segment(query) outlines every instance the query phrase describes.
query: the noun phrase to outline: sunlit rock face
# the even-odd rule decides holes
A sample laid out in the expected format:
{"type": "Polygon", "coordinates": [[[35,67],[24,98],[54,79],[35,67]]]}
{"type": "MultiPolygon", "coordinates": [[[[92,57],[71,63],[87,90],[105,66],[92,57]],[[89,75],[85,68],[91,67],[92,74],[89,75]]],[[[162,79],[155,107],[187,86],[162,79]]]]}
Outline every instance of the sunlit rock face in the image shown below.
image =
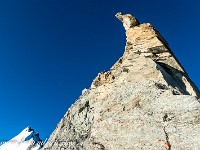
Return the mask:
{"type": "Polygon", "coordinates": [[[142,149],[147,150],[167,150],[182,150],[196,150],[200,149],[200,105],[198,100],[200,95],[199,90],[191,80],[170,49],[168,44],[155,28],[150,23],[141,24],[130,14],[123,15],[122,13],[118,13],[116,16],[123,24],[125,28],[127,40],[124,54],[111,68],[109,71],[99,73],[92,83],[90,89],[84,89],[79,99],[72,105],[58,124],[44,148],[44,150],[58,150],[62,149],[77,150],[137,150],[142,149]]]}
{"type": "Polygon", "coordinates": [[[43,144],[44,143],[40,140],[39,135],[39,133],[35,132],[34,131],[31,127],[27,127],[16,136],[10,140],[6,142],[0,146],[0,150],[40,150],[42,148],[43,144]]]}

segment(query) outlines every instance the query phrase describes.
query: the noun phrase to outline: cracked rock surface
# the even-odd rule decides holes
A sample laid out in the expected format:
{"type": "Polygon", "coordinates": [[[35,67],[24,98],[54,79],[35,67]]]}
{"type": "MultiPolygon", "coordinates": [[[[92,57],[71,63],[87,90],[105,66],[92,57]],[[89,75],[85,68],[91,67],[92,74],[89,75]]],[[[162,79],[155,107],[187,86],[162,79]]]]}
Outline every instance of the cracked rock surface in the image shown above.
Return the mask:
{"type": "Polygon", "coordinates": [[[137,150],[141,149],[148,150],[196,150],[200,149],[200,105],[198,101],[200,94],[198,89],[188,76],[186,72],[169,48],[168,44],[155,28],[150,24],[139,24],[133,16],[129,14],[124,15],[119,13],[116,15],[125,26],[127,39],[124,55],[111,67],[110,71],[99,73],[91,85],[91,89],[84,89],[80,97],[69,109],[61,120],[45,145],[43,150],[126,150],[137,150]],[[123,19],[128,17],[132,19],[123,19]]]}

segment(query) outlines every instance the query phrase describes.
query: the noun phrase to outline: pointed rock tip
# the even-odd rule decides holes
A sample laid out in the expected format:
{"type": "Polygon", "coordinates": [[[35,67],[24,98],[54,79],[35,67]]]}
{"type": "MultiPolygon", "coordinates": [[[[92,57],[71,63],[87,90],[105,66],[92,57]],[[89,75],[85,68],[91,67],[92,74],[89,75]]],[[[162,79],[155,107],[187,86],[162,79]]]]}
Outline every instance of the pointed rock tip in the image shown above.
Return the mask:
{"type": "Polygon", "coordinates": [[[117,18],[122,22],[125,29],[126,30],[127,30],[132,27],[136,26],[140,24],[139,22],[133,15],[129,14],[122,14],[122,12],[119,12],[115,15],[116,17],[117,18]]]}

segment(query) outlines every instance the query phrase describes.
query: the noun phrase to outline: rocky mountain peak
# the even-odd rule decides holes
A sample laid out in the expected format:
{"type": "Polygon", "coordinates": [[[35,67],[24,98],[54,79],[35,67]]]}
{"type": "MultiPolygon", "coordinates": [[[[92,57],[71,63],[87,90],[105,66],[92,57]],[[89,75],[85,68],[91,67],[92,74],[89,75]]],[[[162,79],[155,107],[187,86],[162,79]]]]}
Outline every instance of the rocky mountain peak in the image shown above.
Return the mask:
{"type": "Polygon", "coordinates": [[[148,23],[140,24],[135,17],[129,14],[116,13],[116,16],[123,24],[126,31],[126,46],[123,56],[112,66],[110,70],[99,73],[92,83],[90,89],[84,89],[80,97],[70,108],[58,124],[44,148],[44,150],[53,149],[112,150],[161,149],[178,149],[199,149],[200,145],[199,139],[200,137],[200,105],[198,99],[200,95],[199,91],[195,84],[191,81],[188,75],[176,58],[170,49],[168,43],[152,25],[148,23]]]}
{"type": "Polygon", "coordinates": [[[116,17],[122,22],[124,27],[126,31],[127,42],[126,43],[125,51],[123,55],[115,65],[111,68],[109,72],[100,73],[93,83],[92,88],[96,86],[101,85],[104,83],[111,82],[120,74],[123,72],[134,72],[138,74],[134,76],[139,76],[140,81],[142,76],[142,78],[152,78],[155,82],[159,82],[159,80],[164,80],[166,81],[165,85],[170,87],[174,93],[178,94],[185,94],[195,96],[200,96],[198,88],[194,84],[189,78],[186,72],[169,47],[168,43],[166,41],[156,29],[152,25],[148,23],[140,24],[135,17],[130,14],[125,14],[124,16],[121,12],[116,14],[116,17]],[[151,65],[155,65],[153,70],[151,65]],[[155,70],[157,70],[157,74],[155,74],[155,70]],[[149,72],[149,76],[147,76],[147,72],[149,72]],[[162,76],[159,76],[161,72],[162,76]]]}

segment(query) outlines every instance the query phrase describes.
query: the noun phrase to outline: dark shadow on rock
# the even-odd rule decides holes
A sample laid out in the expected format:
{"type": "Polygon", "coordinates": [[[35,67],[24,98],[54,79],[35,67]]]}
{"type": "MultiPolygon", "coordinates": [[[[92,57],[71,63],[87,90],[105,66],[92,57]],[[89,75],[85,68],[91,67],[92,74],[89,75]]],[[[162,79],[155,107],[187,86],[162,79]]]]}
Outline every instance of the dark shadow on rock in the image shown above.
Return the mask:
{"type": "Polygon", "coordinates": [[[160,62],[156,62],[157,66],[157,69],[160,70],[163,75],[164,78],[168,84],[169,85],[173,87],[173,88],[177,88],[179,89],[181,93],[188,95],[190,95],[189,91],[187,91],[187,88],[183,80],[183,77],[185,77],[190,84],[193,89],[198,97],[200,96],[199,90],[196,86],[191,80],[188,76],[187,73],[185,73],[177,69],[172,67],[167,64],[160,62]]]}

